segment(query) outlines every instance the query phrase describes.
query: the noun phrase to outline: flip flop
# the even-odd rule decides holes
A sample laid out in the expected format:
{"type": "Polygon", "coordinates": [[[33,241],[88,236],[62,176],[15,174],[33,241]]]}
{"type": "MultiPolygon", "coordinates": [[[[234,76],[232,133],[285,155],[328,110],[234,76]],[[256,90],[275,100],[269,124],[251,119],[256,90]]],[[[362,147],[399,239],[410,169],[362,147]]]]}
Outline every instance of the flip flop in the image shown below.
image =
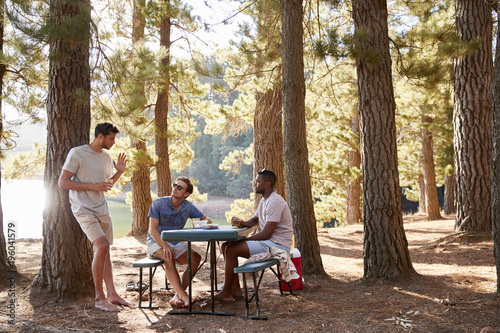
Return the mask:
{"type": "MultiPolygon", "coordinates": [[[[147,290],[149,286],[148,284],[143,282],[142,285],[142,292],[143,294],[146,290],[147,292],[147,290]]],[[[141,283],[137,282],[137,285],[135,290],[138,291],[140,291],[141,290],[140,285],[140,284],[141,283]]]]}
{"type": "MultiPolygon", "coordinates": [[[[126,291],[139,291],[140,289],[140,284],[139,282],[135,283],[134,281],[129,281],[126,285],[126,291]]],[[[142,287],[142,292],[144,292],[148,289],[149,285],[148,284],[143,282],[142,287]]]]}
{"type": "Polygon", "coordinates": [[[136,290],[136,285],[134,281],[129,281],[128,283],[127,281],[126,287],[126,291],[136,291],[137,289],[136,290]]]}

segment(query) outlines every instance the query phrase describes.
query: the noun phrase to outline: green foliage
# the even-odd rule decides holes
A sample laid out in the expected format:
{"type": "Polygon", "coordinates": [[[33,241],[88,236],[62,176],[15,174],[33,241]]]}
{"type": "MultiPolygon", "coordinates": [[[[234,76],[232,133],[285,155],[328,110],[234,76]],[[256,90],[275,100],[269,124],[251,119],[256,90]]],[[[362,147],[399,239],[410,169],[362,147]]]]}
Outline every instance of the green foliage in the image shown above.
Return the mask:
{"type": "MultiPolygon", "coordinates": [[[[253,139],[252,132],[249,131],[241,135],[234,137],[232,136],[224,138],[222,134],[214,134],[204,133],[193,143],[192,147],[196,156],[192,164],[188,169],[190,174],[199,180],[198,188],[202,191],[214,196],[226,196],[240,198],[248,195],[252,190],[251,186],[253,176],[252,159],[247,158],[242,161],[237,169],[230,167],[221,168],[220,165],[234,155],[234,152],[249,146],[253,139]]],[[[203,128],[205,122],[200,118],[197,128],[203,128]]]]}
{"type": "Polygon", "coordinates": [[[15,110],[19,117],[14,123],[20,124],[28,120],[32,122],[40,122],[44,119],[45,111],[45,105],[48,77],[48,67],[46,43],[47,36],[43,31],[44,18],[48,8],[47,3],[40,1],[10,1],[6,6],[4,26],[4,47],[3,52],[0,56],[0,60],[7,67],[3,81],[3,95],[4,109],[15,110]]]}
{"type": "Polygon", "coordinates": [[[416,20],[411,28],[396,34],[395,42],[396,70],[401,75],[394,78],[395,93],[398,110],[397,124],[399,129],[398,138],[398,151],[401,185],[411,187],[414,199],[418,198],[418,177],[422,171],[420,167],[422,130],[424,126],[433,136],[435,150],[434,155],[436,167],[437,183],[443,183],[446,166],[453,164],[452,88],[451,77],[453,62],[452,56],[456,55],[461,46],[454,31],[453,8],[451,1],[441,1],[437,2],[424,2],[423,6],[415,6],[411,3],[405,3],[408,16],[415,15],[416,20]],[[423,117],[429,118],[431,122],[422,122],[423,117]]]}
{"type": "Polygon", "coordinates": [[[35,144],[32,151],[27,152],[18,154],[11,163],[9,163],[2,174],[2,177],[9,179],[18,179],[40,177],[43,175],[43,171],[45,166],[45,158],[46,154],[45,147],[40,146],[39,144],[35,144]]]}
{"type": "MultiPolygon", "coordinates": [[[[168,133],[170,160],[173,177],[188,174],[197,184],[192,200],[204,199],[202,194],[247,198],[252,190],[254,92],[277,88],[281,83],[281,51],[279,1],[240,1],[243,18],[237,36],[242,41],[211,56],[204,51],[194,51],[196,32],[206,27],[192,12],[190,2],[175,0],[168,2],[144,1],[141,12],[146,22],[144,42],[131,46],[132,11],[131,2],[116,0],[105,4],[95,4],[92,26],[92,99],[93,121],[111,120],[117,123],[122,131],[115,146],[110,152],[114,160],[118,152],[126,151],[129,159],[127,171],[110,195],[126,190],[135,164],[145,161],[151,170],[151,180],[155,181],[154,111],[157,94],[161,88],[168,87],[169,95],[168,133]],[[166,13],[172,17],[172,48],[168,51],[157,46],[160,20],[166,13]],[[161,58],[170,58],[168,80],[160,74],[161,58]],[[148,144],[144,151],[131,148],[131,141],[139,138],[148,144]]],[[[361,58],[370,63],[376,63],[380,54],[358,46],[367,38],[367,32],[361,31],[354,34],[349,2],[336,0],[305,3],[305,56],[307,139],[316,218],[320,224],[333,218],[344,222],[347,182],[362,176],[362,171],[348,166],[348,153],[359,148],[359,134],[351,130],[351,120],[357,113],[357,86],[354,60],[361,58]]],[[[394,69],[394,89],[397,106],[398,154],[401,183],[409,197],[418,198],[417,184],[420,168],[422,127],[428,129],[433,134],[438,181],[452,172],[453,159],[452,96],[451,72],[453,56],[467,54],[477,47],[478,39],[462,44],[454,32],[452,2],[448,0],[435,1],[398,1],[389,3],[390,34],[394,69]],[[432,118],[432,122],[422,123],[423,116],[432,118]]],[[[65,18],[66,25],[56,28],[52,22],[40,20],[49,7],[44,1],[17,1],[9,8],[5,51],[0,60],[8,65],[4,101],[22,113],[21,121],[43,119],[47,86],[48,68],[46,43],[52,33],[71,38],[87,27],[77,18],[65,18]]],[[[36,153],[18,158],[13,167],[28,172],[40,165],[44,150],[38,146],[36,153]]],[[[250,217],[253,212],[253,199],[236,200],[228,216],[250,217]]],[[[79,38],[89,37],[83,33],[79,38]]]]}
{"type": "Polygon", "coordinates": [[[306,47],[305,60],[306,69],[309,74],[306,80],[306,117],[308,129],[307,133],[313,197],[315,198],[315,215],[319,226],[334,219],[344,224],[346,213],[346,190],[349,179],[358,179],[362,173],[356,168],[349,168],[348,162],[349,150],[359,150],[359,134],[351,130],[351,118],[357,114],[357,86],[353,50],[352,21],[350,11],[350,4],[336,3],[323,3],[324,7],[310,8],[310,19],[306,30],[309,34],[306,38],[312,41],[310,49],[306,47]]]}
{"type": "Polygon", "coordinates": [[[250,219],[253,215],[255,211],[254,206],[254,193],[251,193],[249,199],[238,199],[234,201],[231,205],[231,210],[225,213],[226,219],[229,223],[233,215],[241,218],[244,220],[250,219]]]}

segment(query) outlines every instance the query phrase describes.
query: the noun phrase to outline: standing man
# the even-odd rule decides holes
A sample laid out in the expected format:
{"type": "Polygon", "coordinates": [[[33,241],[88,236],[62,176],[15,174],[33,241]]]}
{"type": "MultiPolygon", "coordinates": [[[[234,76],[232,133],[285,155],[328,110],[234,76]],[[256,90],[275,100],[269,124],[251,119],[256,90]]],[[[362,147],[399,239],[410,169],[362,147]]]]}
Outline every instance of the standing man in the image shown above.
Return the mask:
{"type": "Polygon", "coordinates": [[[252,227],[258,224],[261,231],[248,238],[233,242],[227,242],[223,244],[222,249],[225,259],[225,282],[223,288],[220,293],[215,296],[215,303],[225,303],[232,302],[235,297],[241,297],[242,293],[237,274],[234,273],[234,268],[238,266],[238,257],[248,258],[253,255],[264,252],[268,252],[270,248],[276,248],[284,250],[289,253],[292,242],[293,234],[292,217],[287,202],[274,190],[274,186],[277,180],[275,173],[269,170],[264,169],[259,171],[254,183],[254,192],[262,195],[255,215],[245,222],[241,218],[233,217],[231,221],[233,226],[242,227],[252,227]]]}
{"type": "MultiPolygon", "coordinates": [[[[187,248],[187,244],[183,242],[166,242],[161,239],[161,232],[164,230],[172,230],[183,229],[188,218],[200,218],[212,223],[211,219],[207,217],[195,207],[193,203],[185,200],[193,191],[193,186],[189,178],[185,177],[178,177],[173,185],[171,196],[161,197],[154,200],[149,211],[149,229],[147,241],[147,253],[154,257],[163,259],[165,263],[165,273],[172,286],[176,293],[174,297],[169,301],[171,305],[179,307],[189,307],[189,297],[185,291],[189,283],[188,269],[185,270],[181,279],[176,268],[176,261],[184,265],[188,264],[187,248]]],[[[193,271],[196,271],[200,263],[201,257],[197,252],[191,252],[191,266],[193,271]]]]}
{"type": "Polygon", "coordinates": [[[125,154],[120,153],[117,162],[111,160],[110,155],[102,150],[109,149],[114,145],[116,136],[119,131],[116,126],[108,122],[97,124],[95,131],[95,138],[91,143],[73,148],[69,152],[59,179],[59,187],[69,190],[69,198],[74,216],[87,236],[94,246],[94,256],[92,264],[92,272],[95,289],[95,307],[105,311],[118,312],[122,309],[118,305],[130,306],[131,305],[117,294],[114,286],[112,268],[110,257],[110,246],[113,242],[113,234],[112,223],[104,193],[112,188],[113,184],[118,180],[125,170],[127,160],[125,154]],[[106,285],[107,297],[103,289],[103,280],[106,285]],[[117,169],[116,173],[112,174],[113,166],[117,169]]]}

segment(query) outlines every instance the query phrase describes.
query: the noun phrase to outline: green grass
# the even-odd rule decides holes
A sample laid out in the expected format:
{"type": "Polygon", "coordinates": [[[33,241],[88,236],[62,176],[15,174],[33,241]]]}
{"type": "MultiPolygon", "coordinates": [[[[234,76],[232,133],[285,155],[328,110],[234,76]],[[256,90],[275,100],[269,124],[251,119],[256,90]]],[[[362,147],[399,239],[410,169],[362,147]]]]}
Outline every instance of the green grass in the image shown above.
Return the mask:
{"type": "MultiPolygon", "coordinates": [[[[108,200],[108,204],[113,223],[113,234],[114,238],[120,238],[125,236],[131,231],[132,225],[132,213],[128,204],[121,202],[116,201],[108,200]]],[[[229,225],[225,218],[212,218],[212,222],[221,225],[229,225]]],[[[191,223],[189,220],[186,224],[187,227],[191,227],[191,223]]]]}

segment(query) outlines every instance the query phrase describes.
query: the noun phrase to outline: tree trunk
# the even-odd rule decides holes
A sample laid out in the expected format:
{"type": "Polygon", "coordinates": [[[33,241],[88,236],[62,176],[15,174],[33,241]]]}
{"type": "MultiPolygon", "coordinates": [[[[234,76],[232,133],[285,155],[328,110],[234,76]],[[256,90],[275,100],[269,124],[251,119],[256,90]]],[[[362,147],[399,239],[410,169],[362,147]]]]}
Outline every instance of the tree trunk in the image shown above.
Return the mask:
{"type": "MultiPolygon", "coordinates": [[[[149,221],[148,214],[152,201],[150,186],[150,176],[148,160],[142,160],[139,158],[136,162],[136,169],[133,171],[131,180],[132,186],[132,204],[133,210],[132,214],[133,218],[132,225],[132,229],[130,235],[139,236],[147,233],[149,226],[149,221]]],[[[133,141],[133,146],[136,148],[138,152],[142,152],[146,151],[146,141],[137,139],[133,141]]]]}
{"type": "MultiPolygon", "coordinates": [[[[150,174],[149,161],[143,156],[147,156],[147,145],[145,140],[141,137],[132,138],[132,146],[136,149],[137,153],[131,179],[132,195],[132,205],[133,215],[132,228],[130,235],[138,236],[146,234],[149,226],[148,212],[152,201],[150,187],[150,174]]],[[[134,3],[134,15],[133,20],[132,43],[133,47],[141,46],[144,38],[145,20],[143,13],[144,7],[144,0],[136,0],[134,3]]],[[[140,117],[136,125],[139,126],[143,125],[144,118],[140,117]]],[[[137,107],[139,111],[144,112],[145,104],[137,107]]],[[[140,93],[144,96],[145,92],[143,83],[140,93]]],[[[142,100],[146,100],[145,96],[142,100]]]]}
{"type": "MultiPolygon", "coordinates": [[[[168,129],[169,92],[170,76],[169,66],[170,66],[170,53],[171,39],[170,41],[171,27],[170,14],[168,10],[162,19],[160,29],[160,45],[166,49],[167,55],[161,61],[160,77],[162,78],[163,83],[159,90],[155,110],[155,125],[156,129],[155,142],[155,146],[157,158],[156,166],[157,182],[157,189],[159,197],[170,195],[172,186],[171,173],[169,162],[168,129]]],[[[164,4],[168,6],[171,1],[165,0],[164,4]]]]}
{"type": "Polygon", "coordinates": [[[441,218],[435,175],[435,167],[433,155],[433,140],[432,133],[426,128],[425,124],[431,124],[433,119],[424,115],[422,120],[424,125],[422,132],[422,163],[425,186],[427,219],[430,220],[437,220],[441,218]]]}
{"type": "Polygon", "coordinates": [[[454,100],[454,149],[456,210],[457,210],[455,227],[457,231],[491,232],[492,228],[491,207],[491,176],[489,163],[491,154],[491,117],[492,99],[491,95],[492,67],[492,21],[491,6],[488,2],[481,0],[456,0],[456,27],[461,40],[465,43],[469,42],[478,43],[477,48],[463,56],[456,59],[454,69],[454,85],[455,89],[454,100]]]}
{"type": "Polygon", "coordinates": [[[418,181],[419,189],[419,205],[418,209],[419,213],[421,213],[425,214],[427,212],[426,203],[427,205],[425,186],[425,182],[423,173],[421,173],[420,172],[418,181]]]}
{"type": "MultiPolygon", "coordinates": [[[[347,186],[347,194],[346,198],[347,203],[346,208],[346,223],[351,224],[358,223],[362,221],[361,209],[360,210],[361,198],[361,181],[360,177],[356,177],[350,176],[347,186]]],[[[349,156],[349,161],[348,161],[350,169],[356,168],[357,170],[361,170],[361,155],[358,148],[350,149],[349,156]]],[[[359,115],[357,114],[351,118],[351,130],[359,135],[359,115]]]]}
{"type": "Polygon", "coordinates": [[[302,261],[303,269],[306,274],[313,274],[324,275],[325,273],[321,259],[312,198],[306,134],[305,109],[305,88],[303,54],[303,9],[301,0],[281,0],[280,5],[282,29],[282,83],[284,130],[284,153],[287,196],[293,220],[296,245],[302,255],[302,261]]]}
{"type": "Polygon", "coordinates": [[[90,125],[90,87],[89,52],[90,28],[90,2],[86,0],[70,1],[72,2],[54,0],[50,8],[54,26],[74,34],[65,38],[55,35],[51,36],[50,49],[50,61],[47,104],[47,147],[44,180],[46,191],[46,204],[43,216],[43,247],[41,267],[39,273],[33,282],[33,286],[49,292],[56,292],[59,299],[76,294],[93,294],[94,289],[92,281],[91,266],[93,254],[91,244],[81,230],[72,213],[68,197],[69,191],[58,188],[58,179],[68,152],[73,147],[89,143],[90,125]],[[67,17],[70,17],[78,22],[68,23],[67,17]],[[71,28],[64,25],[73,24],[71,28]]]}
{"type": "Polygon", "coordinates": [[[356,61],[358,78],[361,138],[361,148],[363,172],[364,253],[364,279],[394,278],[408,275],[414,272],[409,254],[407,241],[403,225],[397,158],[395,115],[395,105],[392,81],[387,18],[387,4],[385,0],[353,0],[353,14],[355,26],[355,34],[363,33],[364,37],[359,40],[356,46],[360,55],[356,61]]]}
{"type": "Polygon", "coordinates": [[[454,175],[452,174],[450,175],[446,174],[445,177],[445,181],[444,202],[444,214],[448,215],[449,214],[453,214],[456,212],[455,208],[454,187],[454,175]]]}
{"type": "MultiPolygon", "coordinates": [[[[278,180],[275,186],[276,191],[286,200],[286,183],[283,152],[283,133],[282,98],[281,87],[273,90],[268,90],[264,93],[258,92],[255,93],[256,105],[254,119],[254,179],[257,174],[257,172],[265,168],[273,171],[276,175],[278,180]]],[[[258,206],[261,196],[256,194],[255,205],[258,206]]]]}
{"type": "Polygon", "coordinates": [[[492,85],[493,100],[492,119],[492,142],[491,165],[492,202],[492,231],[494,246],[495,263],[497,275],[497,293],[500,293],[500,29],[497,30],[496,49],[494,63],[495,63],[493,80],[492,85]]]}

